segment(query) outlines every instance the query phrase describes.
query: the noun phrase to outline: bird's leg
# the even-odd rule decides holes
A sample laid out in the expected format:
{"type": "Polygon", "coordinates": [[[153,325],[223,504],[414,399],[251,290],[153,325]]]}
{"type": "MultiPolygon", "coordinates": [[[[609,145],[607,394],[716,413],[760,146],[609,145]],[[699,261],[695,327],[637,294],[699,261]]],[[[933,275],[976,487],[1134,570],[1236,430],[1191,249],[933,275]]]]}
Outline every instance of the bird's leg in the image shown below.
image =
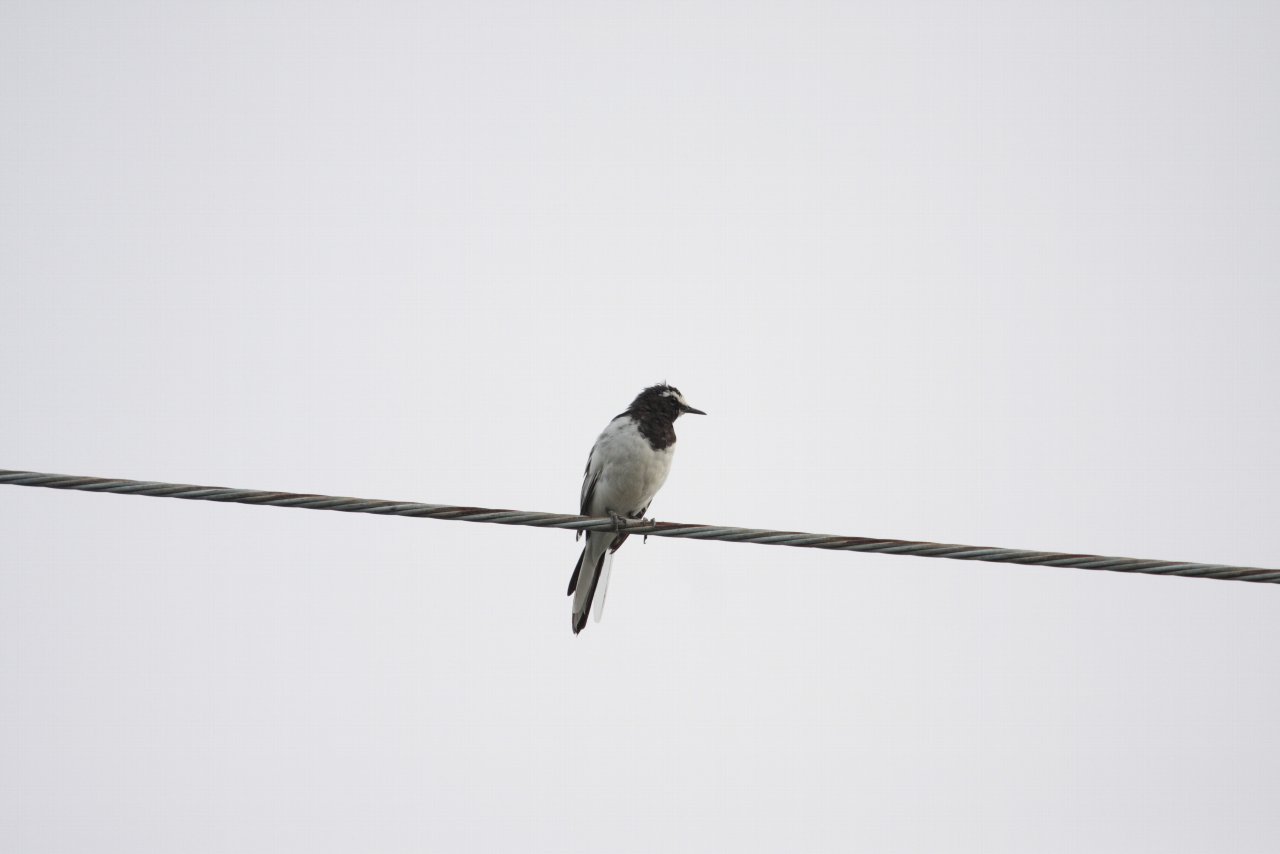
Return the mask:
{"type": "Polygon", "coordinates": [[[626,525],[628,521],[625,516],[622,515],[610,510],[608,514],[613,522],[615,532],[620,532],[626,525]]]}

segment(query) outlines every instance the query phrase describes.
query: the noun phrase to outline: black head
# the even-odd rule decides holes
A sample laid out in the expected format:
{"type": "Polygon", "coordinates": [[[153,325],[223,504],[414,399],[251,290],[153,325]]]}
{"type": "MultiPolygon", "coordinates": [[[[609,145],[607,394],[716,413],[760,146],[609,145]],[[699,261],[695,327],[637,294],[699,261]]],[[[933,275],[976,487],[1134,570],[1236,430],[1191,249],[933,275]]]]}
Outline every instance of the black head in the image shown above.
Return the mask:
{"type": "Polygon", "coordinates": [[[646,415],[662,417],[674,422],[681,414],[694,414],[705,415],[706,413],[689,405],[679,390],[664,383],[646,388],[637,396],[628,409],[631,415],[646,415]]]}

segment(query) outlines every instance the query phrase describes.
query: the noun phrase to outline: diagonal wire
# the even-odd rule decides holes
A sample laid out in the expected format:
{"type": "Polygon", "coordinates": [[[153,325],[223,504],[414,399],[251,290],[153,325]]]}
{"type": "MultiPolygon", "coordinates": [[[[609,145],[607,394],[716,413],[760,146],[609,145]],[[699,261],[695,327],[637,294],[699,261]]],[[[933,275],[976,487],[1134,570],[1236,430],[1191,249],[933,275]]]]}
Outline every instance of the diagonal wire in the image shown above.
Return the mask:
{"type": "MultiPolygon", "coordinates": [[[[1280,584],[1280,570],[1252,567],[986,547],[893,539],[842,536],[694,524],[642,520],[626,522],[622,529],[631,534],[953,559],[1256,582],[1280,584]]],[[[0,484],[296,508],[590,531],[617,529],[612,518],[319,495],[65,475],[0,469],[0,484]]]]}

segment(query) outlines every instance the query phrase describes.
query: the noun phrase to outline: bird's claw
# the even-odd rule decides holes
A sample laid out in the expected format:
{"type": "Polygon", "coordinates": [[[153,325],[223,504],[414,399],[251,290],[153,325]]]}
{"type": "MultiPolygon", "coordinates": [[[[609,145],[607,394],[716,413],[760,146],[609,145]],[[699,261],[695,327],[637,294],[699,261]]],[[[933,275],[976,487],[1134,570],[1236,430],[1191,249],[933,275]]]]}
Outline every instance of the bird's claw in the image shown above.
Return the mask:
{"type": "MultiPolygon", "coordinates": [[[[657,524],[656,519],[642,519],[639,523],[645,526],[653,526],[657,524]]],[[[642,544],[647,544],[647,539],[649,535],[647,533],[643,535],[642,544]]]]}
{"type": "Polygon", "coordinates": [[[620,532],[626,525],[628,520],[623,516],[617,513],[610,511],[609,516],[613,523],[615,532],[620,532]]]}

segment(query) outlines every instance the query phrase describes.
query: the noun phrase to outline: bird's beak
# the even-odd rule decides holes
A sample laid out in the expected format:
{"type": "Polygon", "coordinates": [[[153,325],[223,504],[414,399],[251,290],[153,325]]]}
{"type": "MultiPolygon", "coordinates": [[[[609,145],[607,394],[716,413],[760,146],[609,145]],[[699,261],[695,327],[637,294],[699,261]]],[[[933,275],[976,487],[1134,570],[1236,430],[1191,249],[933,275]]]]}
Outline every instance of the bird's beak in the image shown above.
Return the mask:
{"type": "Polygon", "coordinates": [[[685,413],[690,414],[707,415],[704,411],[694,408],[685,404],[682,410],[685,413]]]}

